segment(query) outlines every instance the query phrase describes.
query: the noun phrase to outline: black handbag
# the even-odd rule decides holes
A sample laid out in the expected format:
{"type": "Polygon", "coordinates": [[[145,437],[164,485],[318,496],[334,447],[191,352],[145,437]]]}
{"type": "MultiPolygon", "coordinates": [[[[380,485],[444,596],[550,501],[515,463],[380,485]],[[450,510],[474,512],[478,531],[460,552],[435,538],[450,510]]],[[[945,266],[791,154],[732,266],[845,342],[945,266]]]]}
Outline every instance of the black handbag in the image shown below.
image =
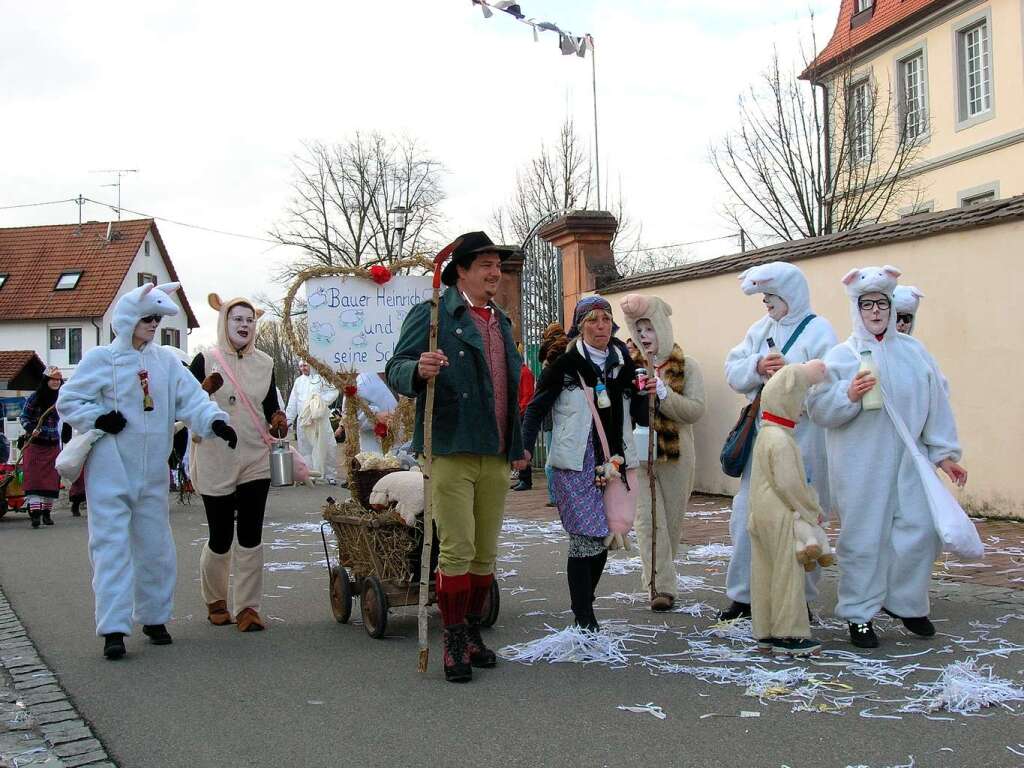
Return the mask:
{"type": "MultiPolygon", "coordinates": [[[[724,474],[739,479],[749,459],[757,432],[757,423],[763,386],[753,401],[742,408],[739,419],[728,435],[720,455],[720,461],[724,474]]],[[[807,326],[817,315],[811,314],[802,321],[780,351],[784,357],[807,326]]]]}

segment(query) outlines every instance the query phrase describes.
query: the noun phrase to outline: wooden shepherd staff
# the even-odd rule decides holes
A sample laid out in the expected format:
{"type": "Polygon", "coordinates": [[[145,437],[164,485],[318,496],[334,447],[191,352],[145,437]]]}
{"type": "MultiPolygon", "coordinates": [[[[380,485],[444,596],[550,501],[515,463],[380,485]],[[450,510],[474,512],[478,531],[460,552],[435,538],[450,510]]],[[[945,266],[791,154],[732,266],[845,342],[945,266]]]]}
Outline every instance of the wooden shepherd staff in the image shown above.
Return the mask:
{"type": "MultiPolygon", "coordinates": [[[[657,537],[656,514],[656,495],[655,458],[656,436],[654,425],[657,395],[648,394],[648,401],[648,474],[650,487],[652,527],[651,531],[651,577],[649,587],[652,602],[657,595],[656,586],[657,537]]],[[[652,356],[644,349],[643,344],[638,344],[643,352],[648,373],[648,377],[655,378],[656,372],[652,356]]]]}
{"type": "MultiPolygon", "coordinates": [[[[418,672],[426,672],[429,658],[427,607],[429,596],[429,586],[433,537],[433,517],[431,479],[432,475],[432,424],[436,377],[428,378],[424,414],[424,450],[425,456],[424,479],[424,524],[418,609],[418,639],[419,643],[418,672]]],[[[439,296],[442,270],[444,263],[461,242],[462,238],[458,238],[439,252],[434,261],[432,306],[430,317],[428,351],[436,353],[439,317],[439,296]]]]}

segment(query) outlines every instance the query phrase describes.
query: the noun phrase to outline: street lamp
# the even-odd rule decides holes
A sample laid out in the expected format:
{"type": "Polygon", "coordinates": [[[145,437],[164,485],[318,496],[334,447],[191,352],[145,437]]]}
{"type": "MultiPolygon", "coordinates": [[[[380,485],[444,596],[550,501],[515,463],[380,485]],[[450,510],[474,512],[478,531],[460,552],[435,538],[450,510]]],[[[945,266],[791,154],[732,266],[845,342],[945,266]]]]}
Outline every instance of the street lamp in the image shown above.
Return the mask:
{"type": "Polygon", "coordinates": [[[399,243],[397,253],[397,258],[402,258],[406,228],[409,214],[412,210],[401,205],[388,210],[392,222],[391,229],[399,237],[399,243]]]}

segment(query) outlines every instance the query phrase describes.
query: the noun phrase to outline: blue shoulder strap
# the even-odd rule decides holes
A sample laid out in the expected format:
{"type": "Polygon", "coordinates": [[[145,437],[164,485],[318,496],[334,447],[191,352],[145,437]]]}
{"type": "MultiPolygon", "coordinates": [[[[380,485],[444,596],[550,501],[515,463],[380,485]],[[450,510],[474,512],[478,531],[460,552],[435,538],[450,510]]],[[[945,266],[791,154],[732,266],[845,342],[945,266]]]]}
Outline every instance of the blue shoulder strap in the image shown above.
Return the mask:
{"type": "Polygon", "coordinates": [[[789,338],[780,353],[785,356],[807,326],[812,320],[816,318],[816,314],[810,314],[798,325],[794,332],[789,338]]]}

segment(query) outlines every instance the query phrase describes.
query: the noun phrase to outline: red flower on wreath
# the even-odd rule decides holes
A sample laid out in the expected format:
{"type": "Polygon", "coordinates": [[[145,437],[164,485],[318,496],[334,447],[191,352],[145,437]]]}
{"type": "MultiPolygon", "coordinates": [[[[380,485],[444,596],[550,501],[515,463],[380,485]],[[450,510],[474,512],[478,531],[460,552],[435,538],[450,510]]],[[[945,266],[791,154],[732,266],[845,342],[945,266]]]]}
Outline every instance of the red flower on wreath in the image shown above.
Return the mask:
{"type": "Polygon", "coordinates": [[[349,385],[344,388],[344,393],[346,397],[354,397],[357,393],[357,387],[354,385],[349,385]]]}
{"type": "Polygon", "coordinates": [[[388,433],[388,428],[387,424],[381,422],[377,422],[374,427],[374,432],[377,437],[382,439],[386,437],[388,433]]]}
{"type": "Polygon", "coordinates": [[[388,268],[382,265],[374,265],[369,269],[371,277],[377,284],[382,285],[388,282],[392,278],[392,274],[388,268]]]}

